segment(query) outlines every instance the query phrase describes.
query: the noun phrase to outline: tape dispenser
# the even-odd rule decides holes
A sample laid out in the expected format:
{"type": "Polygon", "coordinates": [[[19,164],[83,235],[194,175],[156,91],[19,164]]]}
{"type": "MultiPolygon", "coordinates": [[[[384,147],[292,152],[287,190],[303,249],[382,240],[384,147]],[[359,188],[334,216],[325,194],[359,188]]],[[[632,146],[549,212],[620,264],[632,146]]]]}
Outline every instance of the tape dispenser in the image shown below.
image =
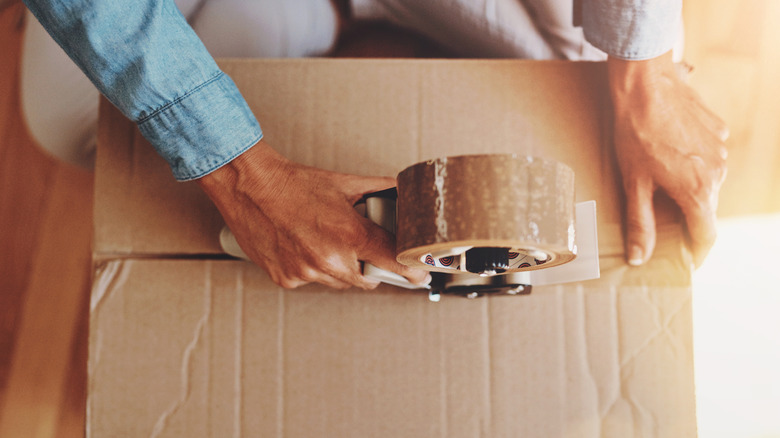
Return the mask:
{"type": "MultiPolygon", "coordinates": [[[[408,167],[397,176],[398,187],[365,195],[357,207],[370,220],[396,236],[397,260],[403,264],[431,272],[432,280],[428,286],[414,285],[401,276],[367,263],[363,264],[363,275],[374,280],[409,289],[428,290],[430,301],[439,301],[442,295],[454,295],[472,298],[488,295],[527,295],[536,286],[587,280],[599,277],[598,251],[595,201],[574,203],[574,173],[568,166],[555,161],[511,154],[485,154],[448,157],[425,161],[408,167]]],[[[222,247],[230,255],[247,259],[229,229],[224,228],[220,236],[222,247]]]]}

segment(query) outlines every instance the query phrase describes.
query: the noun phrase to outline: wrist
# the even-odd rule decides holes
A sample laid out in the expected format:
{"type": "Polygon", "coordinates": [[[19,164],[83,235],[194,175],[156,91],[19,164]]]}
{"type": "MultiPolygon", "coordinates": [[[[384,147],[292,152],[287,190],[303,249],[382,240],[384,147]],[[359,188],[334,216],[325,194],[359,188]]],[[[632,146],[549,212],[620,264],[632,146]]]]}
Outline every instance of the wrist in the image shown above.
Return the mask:
{"type": "Polygon", "coordinates": [[[626,106],[635,106],[653,99],[653,94],[664,85],[669,85],[676,79],[674,65],[671,51],[655,58],[638,61],[626,60],[613,57],[609,57],[607,63],[607,70],[610,93],[617,112],[626,106]]]}
{"type": "Polygon", "coordinates": [[[261,139],[259,142],[240,155],[216,170],[196,180],[200,187],[215,201],[225,194],[238,192],[240,187],[252,188],[253,194],[262,193],[262,187],[272,187],[273,176],[277,170],[281,168],[286,160],[261,139]]]}

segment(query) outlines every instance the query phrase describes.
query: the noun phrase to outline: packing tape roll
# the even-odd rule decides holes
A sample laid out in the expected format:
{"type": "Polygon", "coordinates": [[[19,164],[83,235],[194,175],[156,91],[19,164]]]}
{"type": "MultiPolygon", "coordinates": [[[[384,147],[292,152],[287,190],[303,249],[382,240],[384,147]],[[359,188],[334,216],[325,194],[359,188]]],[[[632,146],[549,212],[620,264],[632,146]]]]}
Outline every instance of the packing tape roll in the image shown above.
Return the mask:
{"type": "Polygon", "coordinates": [[[575,214],[574,199],[574,171],[564,164],[554,161],[510,154],[493,154],[446,157],[415,164],[402,171],[398,176],[397,223],[397,260],[408,266],[437,272],[454,273],[465,271],[465,252],[474,247],[509,248],[509,259],[505,272],[527,271],[561,265],[576,258],[574,227],[575,214]]]}

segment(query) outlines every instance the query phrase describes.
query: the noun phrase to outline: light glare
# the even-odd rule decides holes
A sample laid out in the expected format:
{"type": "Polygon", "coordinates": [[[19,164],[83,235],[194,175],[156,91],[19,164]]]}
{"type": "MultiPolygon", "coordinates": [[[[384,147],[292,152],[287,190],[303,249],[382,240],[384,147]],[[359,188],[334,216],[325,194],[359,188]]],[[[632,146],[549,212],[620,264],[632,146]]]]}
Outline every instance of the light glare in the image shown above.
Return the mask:
{"type": "Polygon", "coordinates": [[[694,275],[693,300],[694,324],[694,349],[697,397],[697,412],[700,438],[780,438],[780,214],[720,220],[718,240],[704,264],[694,275]]]}

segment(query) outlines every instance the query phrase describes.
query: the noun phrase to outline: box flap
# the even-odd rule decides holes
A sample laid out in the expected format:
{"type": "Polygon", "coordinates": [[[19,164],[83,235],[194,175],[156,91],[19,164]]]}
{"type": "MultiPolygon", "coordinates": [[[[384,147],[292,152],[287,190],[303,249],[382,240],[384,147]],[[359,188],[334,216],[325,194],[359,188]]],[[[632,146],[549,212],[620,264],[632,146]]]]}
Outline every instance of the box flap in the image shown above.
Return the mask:
{"type": "MultiPolygon", "coordinates": [[[[620,184],[611,143],[610,110],[603,64],[554,61],[493,60],[371,60],[296,59],[290,60],[225,60],[220,65],[233,78],[263,126],[266,141],[288,158],[302,163],[336,171],[367,175],[396,175],[402,168],[420,161],[441,156],[475,153],[521,153],[556,159],[572,167],[576,173],[577,201],[596,200],[599,208],[599,252],[605,255],[622,253],[620,184]]],[[[222,221],[217,211],[194,183],[176,183],[163,161],[130,123],[110,105],[102,105],[96,176],[95,231],[95,258],[135,255],[219,254],[218,234],[222,221]]],[[[658,223],[679,223],[678,213],[671,202],[662,200],[663,206],[658,209],[658,223]]]]}
{"type": "MultiPolygon", "coordinates": [[[[90,326],[89,436],[205,436],[368,437],[431,436],[454,437],[495,436],[651,437],[696,436],[692,357],[690,288],[662,280],[641,285],[626,280],[633,273],[616,257],[607,260],[604,279],[580,284],[539,287],[529,296],[479,299],[446,297],[439,303],[429,303],[425,293],[405,292],[387,285],[374,292],[326,291],[316,285],[289,292],[277,288],[260,269],[240,261],[119,260],[106,263],[96,275],[90,326]]],[[[686,268],[653,261],[651,267],[669,274],[668,278],[685,278],[686,268]]]]}

